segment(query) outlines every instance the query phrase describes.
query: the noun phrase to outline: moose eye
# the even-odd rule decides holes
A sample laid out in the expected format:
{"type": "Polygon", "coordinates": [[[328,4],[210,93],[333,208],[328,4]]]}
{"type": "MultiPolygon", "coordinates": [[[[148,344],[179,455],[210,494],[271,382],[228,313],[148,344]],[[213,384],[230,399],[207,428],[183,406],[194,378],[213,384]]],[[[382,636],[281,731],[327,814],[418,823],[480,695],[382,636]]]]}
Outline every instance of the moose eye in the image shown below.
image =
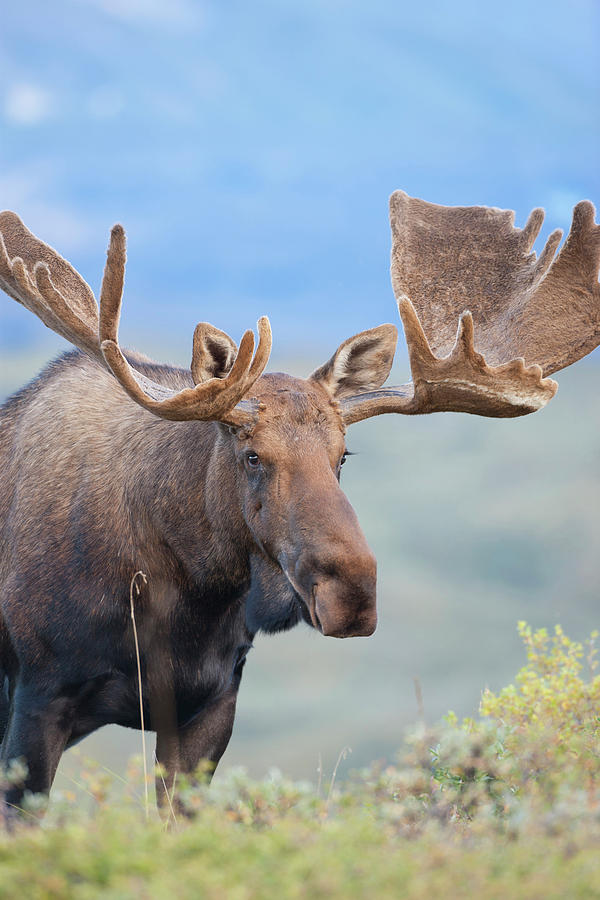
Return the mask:
{"type": "Polygon", "coordinates": [[[339,479],[340,472],[341,470],[341,466],[343,466],[349,456],[353,455],[352,451],[346,450],[345,450],[339,462],[338,471],[337,469],[338,475],[338,481],[339,479]]]}
{"type": "Polygon", "coordinates": [[[260,460],[259,456],[255,453],[249,452],[251,453],[246,454],[246,462],[250,468],[258,468],[260,464],[260,460]]]}
{"type": "Polygon", "coordinates": [[[340,460],[340,466],[343,466],[349,456],[354,456],[354,455],[351,450],[345,450],[342,454],[342,458],[340,460]]]}

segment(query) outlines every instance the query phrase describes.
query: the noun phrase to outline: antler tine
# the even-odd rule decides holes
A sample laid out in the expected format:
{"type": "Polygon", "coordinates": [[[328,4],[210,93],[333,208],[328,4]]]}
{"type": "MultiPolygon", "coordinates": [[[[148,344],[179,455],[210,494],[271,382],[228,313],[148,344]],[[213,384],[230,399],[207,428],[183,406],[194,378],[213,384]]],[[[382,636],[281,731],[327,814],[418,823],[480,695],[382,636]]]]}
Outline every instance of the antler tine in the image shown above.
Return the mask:
{"type": "Polygon", "coordinates": [[[100,345],[107,339],[118,343],[118,329],[124,284],[126,260],[126,237],[124,229],[119,223],[112,227],[107,254],[107,259],[103,274],[100,295],[100,308],[99,327],[100,345]]]}
{"type": "Polygon", "coordinates": [[[248,375],[248,390],[253,385],[263,372],[268,362],[272,347],[272,333],[268,317],[262,315],[257,322],[257,328],[259,336],[259,344],[248,375]]]}
{"type": "Polygon", "coordinates": [[[544,368],[544,374],[551,374],[567,366],[588,354],[600,343],[600,286],[598,279],[600,264],[600,225],[595,224],[595,207],[590,201],[584,200],[574,206],[572,224],[566,240],[549,270],[529,300],[527,324],[534,329],[536,323],[548,318],[548,310],[553,310],[552,320],[542,333],[544,342],[536,360],[544,368]]]}
{"type": "Polygon", "coordinates": [[[523,244],[523,248],[525,252],[530,252],[541,229],[546,214],[542,208],[535,208],[531,213],[521,233],[523,244]]]}
{"type": "Polygon", "coordinates": [[[575,206],[571,231],[560,253],[554,258],[563,232],[552,232],[539,258],[529,252],[543,222],[543,210],[534,209],[522,231],[513,227],[514,213],[483,207],[439,207],[398,192],[391,197],[392,251],[392,279],[407,340],[413,379],[413,384],[387,388],[343,400],[342,405],[346,424],[386,412],[413,414],[447,410],[502,417],[525,415],[545,405],[557,390],[556,383],[544,377],[589,354],[600,342],[600,288],[597,275],[600,262],[600,227],[594,224],[594,206],[587,200],[575,206]],[[451,337],[460,311],[459,333],[451,337]],[[474,313],[464,311],[469,305],[474,313]]]}

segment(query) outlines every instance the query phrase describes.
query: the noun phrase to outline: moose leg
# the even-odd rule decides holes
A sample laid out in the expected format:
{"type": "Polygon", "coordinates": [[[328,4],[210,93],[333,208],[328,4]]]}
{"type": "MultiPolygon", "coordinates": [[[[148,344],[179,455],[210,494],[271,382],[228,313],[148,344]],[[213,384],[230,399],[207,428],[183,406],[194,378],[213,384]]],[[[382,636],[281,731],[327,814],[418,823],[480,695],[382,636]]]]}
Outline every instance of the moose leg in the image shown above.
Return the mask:
{"type": "Polygon", "coordinates": [[[162,813],[168,815],[172,807],[181,812],[181,805],[173,799],[178,774],[191,775],[209,781],[230,740],[234,721],[237,696],[237,684],[210,705],[187,725],[173,733],[157,731],[157,742],[156,749],[157,759],[163,770],[156,780],[157,801],[162,813]],[[200,763],[206,763],[207,768],[199,772],[200,763]]]}
{"type": "Polygon", "coordinates": [[[7,814],[22,806],[25,792],[37,794],[49,792],[61,756],[68,740],[71,729],[71,719],[68,701],[61,698],[50,699],[30,686],[18,684],[13,695],[6,732],[0,750],[0,764],[5,767],[13,760],[24,761],[28,772],[21,782],[7,787],[3,798],[7,814]]]}

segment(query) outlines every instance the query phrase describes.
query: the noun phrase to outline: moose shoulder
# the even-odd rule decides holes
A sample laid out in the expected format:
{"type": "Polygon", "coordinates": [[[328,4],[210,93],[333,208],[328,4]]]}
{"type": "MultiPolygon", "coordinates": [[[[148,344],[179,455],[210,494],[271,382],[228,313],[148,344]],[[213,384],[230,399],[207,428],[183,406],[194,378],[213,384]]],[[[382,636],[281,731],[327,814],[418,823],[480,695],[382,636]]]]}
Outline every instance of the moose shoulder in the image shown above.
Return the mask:
{"type": "Polygon", "coordinates": [[[392,279],[408,343],[413,379],[408,385],[385,387],[395,352],[396,326],[385,324],[344,341],[330,360],[305,380],[264,372],[272,343],[268,320],[260,319],[257,352],[252,332],[245,332],[239,347],[224,333],[204,322],[196,327],[190,371],[159,365],[120,349],[117,332],[124,278],[125,238],[120,225],[113,228],[98,306],[90,288],[66,261],[28,231],[14,213],[0,213],[0,286],[78,348],[53,363],[0,410],[0,529],[0,652],[2,760],[26,759],[27,779],[7,790],[6,803],[19,806],[24,791],[48,791],[64,748],[110,722],[140,728],[139,689],[131,610],[134,605],[140,647],[145,724],[157,732],[157,755],[168,776],[158,786],[161,799],[179,771],[193,772],[202,759],[217,764],[229,741],[243,666],[256,631],[279,632],[301,621],[329,636],[370,635],[376,627],[376,563],[339,481],[348,424],[387,412],[413,414],[447,410],[502,417],[522,415],[539,409],[556,393],[556,383],[544,377],[584,356],[600,342],[598,269],[600,232],[587,201],[576,206],[571,233],[555,260],[560,233],[553,233],[539,259],[530,251],[543,219],[536,209],[524,229],[514,229],[511,213],[487,208],[444,208],[396,193],[392,196],[392,279]]]}

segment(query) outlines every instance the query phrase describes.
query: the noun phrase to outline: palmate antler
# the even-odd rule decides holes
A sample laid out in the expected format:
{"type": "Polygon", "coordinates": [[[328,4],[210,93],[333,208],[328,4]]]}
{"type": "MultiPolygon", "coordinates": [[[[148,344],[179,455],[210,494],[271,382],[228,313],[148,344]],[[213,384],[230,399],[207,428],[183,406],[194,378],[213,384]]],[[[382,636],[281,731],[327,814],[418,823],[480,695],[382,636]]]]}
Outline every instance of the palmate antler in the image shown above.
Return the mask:
{"type": "Polygon", "coordinates": [[[238,349],[224,333],[206,323],[200,323],[195,330],[191,371],[195,387],[175,391],[153,381],[132,367],[119,347],[118,332],[126,259],[124,229],[118,224],[112,229],[101,289],[99,310],[92,289],[68,262],[28,230],[16,214],[6,210],[0,214],[0,286],[12,297],[38,316],[47,326],[102,363],[115,377],[132,399],[146,409],[163,418],[177,421],[190,420],[216,420],[234,425],[248,424],[254,420],[252,402],[242,399],[266,367],[271,349],[271,330],[267,317],[258,321],[259,343],[254,359],[254,334],[246,330],[238,349]],[[230,367],[226,377],[211,377],[206,364],[207,344],[225,346],[230,367]]]}
{"type": "Polygon", "coordinates": [[[512,417],[527,414],[544,406],[556,394],[557,384],[544,376],[564,368],[592,351],[600,342],[600,286],[597,279],[600,262],[600,226],[594,224],[594,206],[587,200],[575,206],[570,234],[555,260],[554,256],[563,232],[553,231],[538,259],[531,249],[543,222],[544,210],[534,209],[523,229],[513,228],[514,212],[484,207],[442,207],[396,192],[391,196],[392,258],[392,281],[405,331],[413,379],[410,384],[376,390],[343,399],[341,406],[346,425],[386,412],[417,414],[441,411],[457,411],[495,417],[512,417]]]}

